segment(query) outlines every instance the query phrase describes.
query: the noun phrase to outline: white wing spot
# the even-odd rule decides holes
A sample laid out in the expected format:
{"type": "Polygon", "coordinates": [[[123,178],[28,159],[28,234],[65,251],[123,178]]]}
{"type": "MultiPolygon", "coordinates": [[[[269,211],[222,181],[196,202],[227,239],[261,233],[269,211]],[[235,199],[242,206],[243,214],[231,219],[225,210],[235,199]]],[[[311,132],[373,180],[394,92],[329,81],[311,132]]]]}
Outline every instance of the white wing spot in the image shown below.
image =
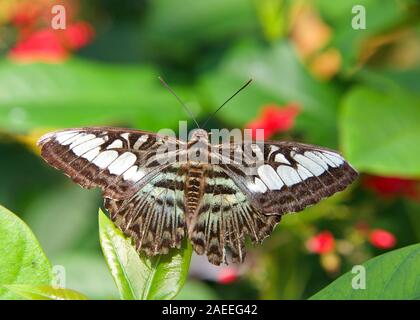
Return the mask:
{"type": "Polygon", "coordinates": [[[107,148],[108,149],[115,149],[122,148],[123,146],[123,142],[121,140],[117,139],[113,141],[107,148]]]}
{"type": "Polygon", "coordinates": [[[113,150],[108,150],[110,151],[105,151],[100,153],[93,161],[94,164],[103,169],[105,168],[116,159],[118,158],[118,152],[113,150]]]}
{"type": "Polygon", "coordinates": [[[321,166],[326,170],[328,170],[328,166],[322,159],[312,152],[307,151],[303,154],[321,166]]]}
{"type": "Polygon", "coordinates": [[[327,157],[323,154],[322,153],[317,151],[318,152],[313,152],[313,153],[324,161],[330,166],[332,167],[336,167],[337,165],[327,157]]]}
{"type": "Polygon", "coordinates": [[[334,154],[329,152],[323,152],[324,156],[325,156],[329,159],[336,164],[337,167],[343,164],[344,163],[344,159],[340,156],[338,154],[334,154]]]}
{"type": "Polygon", "coordinates": [[[105,142],[105,139],[101,138],[94,138],[96,139],[89,140],[73,148],[72,151],[74,153],[78,156],[80,156],[94,148],[95,148],[101,145],[105,142]]]}
{"type": "Polygon", "coordinates": [[[64,145],[68,145],[72,143],[77,139],[78,139],[86,134],[84,133],[79,133],[77,134],[72,137],[67,139],[62,139],[66,141],[60,142],[57,138],[57,142],[58,140],[60,144],[64,145]]]}
{"type": "Polygon", "coordinates": [[[270,190],[280,190],[284,184],[283,183],[280,178],[277,174],[275,170],[269,165],[263,165],[258,168],[257,172],[261,179],[267,186],[270,190]]]}
{"type": "Polygon", "coordinates": [[[56,134],[55,139],[61,144],[65,143],[67,140],[71,138],[76,136],[79,133],[72,131],[67,131],[65,132],[61,132],[56,134]]]}
{"type": "Polygon", "coordinates": [[[283,163],[291,165],[291,164],[282,153],[277,153],[275,156],[274,161],[277,162],[283,163]]]}
{"type": "Polygon", "coordinates": [[[134,149],[138,150],[142,144],[143,145],[148,139],[148,135],[144,135],[140,136],[134,144],[133,147],[134,149]]]}
{"type": "Polygon", "coordinates": [[[135,165],[128,169],[123,175],[123,179],[125,180],[129,180],[135,182],[139,181],[145,174],[143,170],[139,169],[136,169],[139,167],[135,165]]]}
{"type": "Polygon", "coordinates": [[[297,162],[298,162],[309,171],[314,175],[317,176],[321,175],[324,171],[325,173],[325,169],[317,163],[303,155],[299,154],[296,154],[294,157],[297,162]]]}
{"type": "Polygon", "coordinates": [[[87,134],[78,138],[74,141],[71,143],[69,148],[72,149],[77,146],[87,141],[95,138],[96,136],[93,134],[87,134]]]}
{"type": "Polygon", "coordinates": [[[97,147],[93,149],[86,153],[82,155],[82,157],[89,161],[91,161],[99,154],[101,149],[100,147],[97,147]]]}
{"type": "Polygon", "coordinates": [[[126,140],[129,141],[129,133],[125,132],[127,133],[122,133],[120,136],[126,140]]]}
{"type": "Polygon", "coordinates": [[[289,166],[282,165],[277,168],[277,172],[280,177],[287,186],[291,186],[298,183],[302,181],[300,177],[297,173],[296,170],[289,166]]]}
{"type": "Polygon", "coordinates": [[[111,174],[114,174],[119,175],[123,173],[133,165],[137,159],[137,158],[133,153],[129,152],[125,152],[116,159],[113,163],[109,165],[108,169],[111,174]]]}
{"type": "Polygon", "coordinates": [[[306,180],[307,179],[314,176],[313,174],[300,164],[298,164],[297,167],[297,171],[300,176],[302,180],[306,180]]]}
{"type": "Polygon", "coordinates": [[[248,189],[253,192],[257,192],[264,193],[267,191],[267,187],[266,186],[259,178],[255,178],[255,183],[249,182],[247,184],[248,189]]]}

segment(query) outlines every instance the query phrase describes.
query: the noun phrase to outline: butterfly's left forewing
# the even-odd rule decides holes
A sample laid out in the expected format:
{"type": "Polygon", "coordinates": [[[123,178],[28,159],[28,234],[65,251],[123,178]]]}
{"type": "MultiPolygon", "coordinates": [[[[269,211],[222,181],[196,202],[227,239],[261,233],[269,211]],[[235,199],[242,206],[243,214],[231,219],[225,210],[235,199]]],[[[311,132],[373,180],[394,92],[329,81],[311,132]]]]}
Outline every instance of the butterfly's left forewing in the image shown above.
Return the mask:
{"type": "Polygon", "coordinates": [[[127,129],[103,128],[94,128],[71,129],[50,133],[42,137],[38,143],[41,147],[41,155],[50,165],[62,171],[73,180],[84,188],[100,187],[107,198],[120,199],[125,198],[138,190],[138,188],[154,176],[160,170],[168,165],[168,161],[158,161],[159,154],[158,149],[164,147],[180,151],[179,142],[175,139],[161,136],[151,133],[127,129]]]}

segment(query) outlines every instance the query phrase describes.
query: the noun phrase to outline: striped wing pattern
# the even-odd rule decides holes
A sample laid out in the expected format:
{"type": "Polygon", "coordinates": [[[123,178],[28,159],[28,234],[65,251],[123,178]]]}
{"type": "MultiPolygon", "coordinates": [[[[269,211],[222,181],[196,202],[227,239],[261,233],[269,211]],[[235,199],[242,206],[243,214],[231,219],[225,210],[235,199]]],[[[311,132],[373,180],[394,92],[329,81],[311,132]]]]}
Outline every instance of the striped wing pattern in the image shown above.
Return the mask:
{"type": "Polygon", "coordinates": [[[227,164],[222,166],[247,196],[254,207],[266,215],[275,215],[300,211],[309,206],[344,189],[357,178],[358,174],[342,156],[333,150],[310,145],[292,142],[266,142],[262,145],[254,144],[248,146],[244,144],[237,148],[231,146],[230,150],[239,150],[243,162],[227,164]],[[252,161],[246,161],[252,157],[252,161]]]}
{"type": "Polygon", "coordinates": [[[207,166],[204,173],[205,185],[203,197],[190,233],[190,237],[194,250],[199,254],[206,254],[210,262],[217,265],[226,261],[226,249],[228,249],[232,262],[242,262],[245,256],[244,243],[246,236],[250,237],[253,242],[260,242],[270,234],[275,226],[280,221],[281,215],[271,216],[266,216],[254,208],[244,193],[223,169],[219,166],[207,166]]]}
{"type": "Polygon", "coordinates": [[[168,253],[170,248],[180,248],[186,229],[186,223],[184,211],[183,192],[183,188],[186,176],[183,174],[179,165],[173,165],[163,169],[141,188],[133,196],[123,200],[105,199],[105,207],[110,213],[111,218],[121,230],[135,242],[136,249],[140,252],[143,251],[149,256],[168,253]]]}
{"type": "Polygon", "coordinates": [[[41,156],[52,166],[62,171],[74,181],[85,188],[101,187],[105,198],[122,199],[137,191],[139,186],[164,167],[156,160],[158,156],[157,151],[162,145],[179,144],[177,140],[170,140],[166,137],[160,137],[155,134],[127,129],[101,128],[83,128],[81,129],[70,129],[51,133],[43,136],[38,143],[41,147],[41,156]]]}
{"type": "Polygon", "coordinates": [[[197,141],[183,142],[176,139],[136,130],[113,128],[83,128],[65,130],[47,134],[39,140],[42,156],[49,164],[63,172],[84,188],[101,187],[105,201],[105,206],[115,224],[132,239],[138,251],[150,256],[168,253],[170,248],[180,248],[183,237],[188,236],[197,254],[206,254],[210,262],[217,265],[228,262],[227,256],[233,262],[242,262],[245,256],[244,243],[247,236],[255,243],[260,242],[270,234],[284,213],[299,211],[345,188],[357,178],[357,172],[335,151],[315,146],[291,142],[278,142],[227,144],[209,147],[207,134],[202,132],[197,141]],[[171,158],[166,162],[160,161],[162,146],[174,150],[163,156],[171,158]],[[207,158],[205,162],[196,159],[192,160],[189,154],[207,158]]]}

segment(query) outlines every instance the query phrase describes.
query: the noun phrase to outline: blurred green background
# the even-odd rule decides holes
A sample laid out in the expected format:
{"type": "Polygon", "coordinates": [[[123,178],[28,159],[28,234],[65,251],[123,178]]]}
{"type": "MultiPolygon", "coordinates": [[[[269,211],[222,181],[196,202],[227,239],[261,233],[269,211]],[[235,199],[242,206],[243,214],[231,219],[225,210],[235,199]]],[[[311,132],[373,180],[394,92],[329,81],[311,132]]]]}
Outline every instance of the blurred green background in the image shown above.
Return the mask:
{"type": "Polygon", "coordinates": [[[101,254],[98,239],[97,211],[101,203],[100,193],[94,190],[83,190],[40,160],[35,142],[42,133],[58,128],[100,125],[110,125],[156,131],[163,128],[177,129],[179,120],[190,120],[177,102],[156,78],[162,75],[202,121],[251,76],[254,80],[253,84],[221,110],[207,128],[243,128],[260,119],[265,106],[274,106],[280,114],[289,104],[299,104],[300,112],[290,130],[279,130],[270,138],[306,142],[338,149],[362,173],[361,178],[347,190],[296,215],[287,216],[262,246],[250,247],[245,265],[226,268],[211,267],[204,259],[193,259],[190,279],[178,298],[227,299],[235,298],[296,299],[308,298],[353,266],[392,248],[402,247],[420,241],[420,146],[420,5],[416,0],[306,1],[268,0],[163,0],[145,1],[123,0],[59,1],[66,9],[66,30],[51,29],[52,6],[59,2],[47,0],[2,0],[0,6],[0,203],[21,216],[31,227],[51,261],[66,268],[67,286],[94,298],[119,298],[101,254]],[[362,4],[366,11],[366,29],[352,29],[352,7],[362,4]]]}

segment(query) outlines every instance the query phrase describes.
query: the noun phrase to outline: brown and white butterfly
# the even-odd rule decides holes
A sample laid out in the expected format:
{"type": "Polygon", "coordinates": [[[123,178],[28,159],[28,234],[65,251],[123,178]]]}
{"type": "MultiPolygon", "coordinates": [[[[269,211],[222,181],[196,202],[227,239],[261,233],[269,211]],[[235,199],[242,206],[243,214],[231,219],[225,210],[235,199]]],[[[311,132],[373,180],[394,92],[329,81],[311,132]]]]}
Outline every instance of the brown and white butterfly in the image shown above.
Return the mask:
{"type": "Polygon", "coordinates": [[[46,135],[39,140],[42,157],[52,166],[59,169],[84,188],[100,187],[111,218],[124,234],[131,238],[138,251],[150,256],[168,253],[170,248],[179,248],[184,237],[188,237],[196,253],[207,255],[209,261],[216,265],[227,262],[227,255],[234,262],[243,262],[245,255],[244,243],[247,236],[255,243],[260,242],[269,235],[284,213],[301,211],[306,207],[345,189],[359,174],[335,151],[315,146],[292,142],[232,143],[210,146],[207,131],[196,129],[188,142],[147,132],[127,129],[103,127],[60,130],[46,135]],[[162,147],[173,151],[161,154],[162,147]],[[162,157],[166,157],[167,161],[162,161],[162,157]]]}

